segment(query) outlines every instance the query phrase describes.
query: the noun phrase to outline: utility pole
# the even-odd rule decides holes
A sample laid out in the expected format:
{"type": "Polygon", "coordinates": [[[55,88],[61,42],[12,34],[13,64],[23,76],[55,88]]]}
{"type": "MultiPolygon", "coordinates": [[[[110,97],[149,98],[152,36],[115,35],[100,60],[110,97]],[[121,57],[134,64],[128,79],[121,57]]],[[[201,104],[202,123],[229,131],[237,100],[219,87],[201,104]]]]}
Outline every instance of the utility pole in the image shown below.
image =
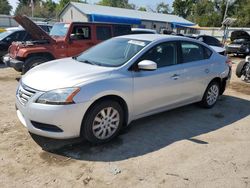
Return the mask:
{"type": "MultiPolygon", "coordinates": [[[[228,26],[227,25],[223,25],[221,26],[225,28],[224,29],[222,43],[225,44],[228,33],[228,26]]],[[[222,22],[223,24],[227,16],[227,13],[229,4],[229,0],[225,0],[227,1],[225,10],[224,15],[224,17],[222,22]]]]}
{"type": "Polygon", "coordinates": [[[227,1],[226,6],[226,7],[224,15],[223,21],[226,19],[227,15],[228,8],[229,4],[229,0],[225,0],[227,1]]]}

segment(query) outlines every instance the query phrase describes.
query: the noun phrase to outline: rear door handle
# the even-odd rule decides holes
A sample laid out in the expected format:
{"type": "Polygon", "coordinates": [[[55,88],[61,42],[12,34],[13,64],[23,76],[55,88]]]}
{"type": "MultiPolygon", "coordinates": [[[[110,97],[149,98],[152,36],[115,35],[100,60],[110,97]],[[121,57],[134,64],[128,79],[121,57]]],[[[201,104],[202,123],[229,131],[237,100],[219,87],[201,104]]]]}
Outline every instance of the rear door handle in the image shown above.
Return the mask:
{"type": "Polygon", "coordinates": [[[178,74],[174,74],[174,75],[170,77],[174,80],[175,80],[179,79],[180,75],[178,74]]]}

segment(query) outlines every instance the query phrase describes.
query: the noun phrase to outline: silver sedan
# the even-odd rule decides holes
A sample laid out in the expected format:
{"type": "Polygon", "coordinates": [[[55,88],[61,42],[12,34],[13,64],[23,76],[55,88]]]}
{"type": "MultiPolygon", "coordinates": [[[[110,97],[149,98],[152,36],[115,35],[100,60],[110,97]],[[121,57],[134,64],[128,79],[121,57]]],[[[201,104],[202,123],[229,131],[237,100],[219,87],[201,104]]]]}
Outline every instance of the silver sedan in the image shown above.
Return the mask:
{"type": "Polygon", "coordinates": [[[133,120],[178,107],[192,103],[199,102],[203,107],[210,108],[214,106],[219,96],[223,93],[230,78],[231,73],[230,63],[226,57],[219,54],[205,44],[196,40],[177,36],[151,35],[129,35],[110,39],[84,52],[78,56],[47,62],[32,69],[22,77],[17,89],[16,96],[17,116],[30,132],[47,137],[62,139],[83,136],[89,141],[95,143],[106,142],[117,136],[122,127],[127,125],[133,120]]]}

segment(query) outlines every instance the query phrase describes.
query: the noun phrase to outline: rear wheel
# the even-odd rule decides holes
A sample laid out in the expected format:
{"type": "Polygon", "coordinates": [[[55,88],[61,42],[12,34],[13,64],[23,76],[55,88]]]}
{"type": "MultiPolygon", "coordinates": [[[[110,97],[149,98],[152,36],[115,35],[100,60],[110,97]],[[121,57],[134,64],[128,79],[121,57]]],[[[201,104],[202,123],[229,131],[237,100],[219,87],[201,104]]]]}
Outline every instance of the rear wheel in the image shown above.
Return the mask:
{"type": "Polygon", "coordinates": [[[29,57],[25,62],[23,66],[22,73],[23,74],[24,74],[29,70],[40,64],[41,64],[50,60],[50,58],[49,57],[41,56],[31,56],[33,57],[29,57]]]}
{"type": "Polygon", "coordinates": [[[208,108],[212,108],[215,104],[216,103],[219,96],[220,90],[220,88],[218,82],[214,81],[210,83],[207,88],[204,94],[202,101],[200,103],[203,107],[208,108]]]}
{"type": "Polygon", "coordinates": [[[123,124],[124,120],[124,113],[122,108],[118,102],[109,100],[107,101],[103,101],[99,103],[94,104],[94,106],[87,112],[86,116],[83,121],[82,128],[82,134],[89,142],[97,144],[98,143],[103,143],[109,141],[116,136],[117,136],[123,124]]]}

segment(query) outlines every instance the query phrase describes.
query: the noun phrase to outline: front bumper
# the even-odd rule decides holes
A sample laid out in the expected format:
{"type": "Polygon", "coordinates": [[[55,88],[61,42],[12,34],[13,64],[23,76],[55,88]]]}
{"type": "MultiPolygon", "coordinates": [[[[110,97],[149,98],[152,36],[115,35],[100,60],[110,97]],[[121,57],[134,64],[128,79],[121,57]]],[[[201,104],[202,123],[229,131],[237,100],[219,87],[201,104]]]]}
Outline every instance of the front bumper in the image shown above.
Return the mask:
{"type": "Polygon", "coordinates": [[[91,103],[90,102],[73,104],[69,105],[51,105],[35,103],[36,99],[43,93],[38,92],[25,104],[21,103],[18,97],[16,97],[16,107],[17,115],[20,121],[28,130],[30,132],[34,134],[46,137],[58,139],[65,139],[78,137],[80,136],[82,120],[87,110],[91,103]],[[52,125],[59,128],[62,131],[56,131],[52,129],[48,129],[48,125],[52,125]],[[40,126],[39,127],[33,122],[39,122],[40,126]]]}
{"type": "Polygon", "coordinates": [[[20,72],[21,70],[22,72],[22,68],[24,63],[25,62],[21,61],[11,58],[9,54],[5,55],[3,58],[3,62],[4,62],[6,66],[11,67],[13,67],[15,70],[20,72]]]}

